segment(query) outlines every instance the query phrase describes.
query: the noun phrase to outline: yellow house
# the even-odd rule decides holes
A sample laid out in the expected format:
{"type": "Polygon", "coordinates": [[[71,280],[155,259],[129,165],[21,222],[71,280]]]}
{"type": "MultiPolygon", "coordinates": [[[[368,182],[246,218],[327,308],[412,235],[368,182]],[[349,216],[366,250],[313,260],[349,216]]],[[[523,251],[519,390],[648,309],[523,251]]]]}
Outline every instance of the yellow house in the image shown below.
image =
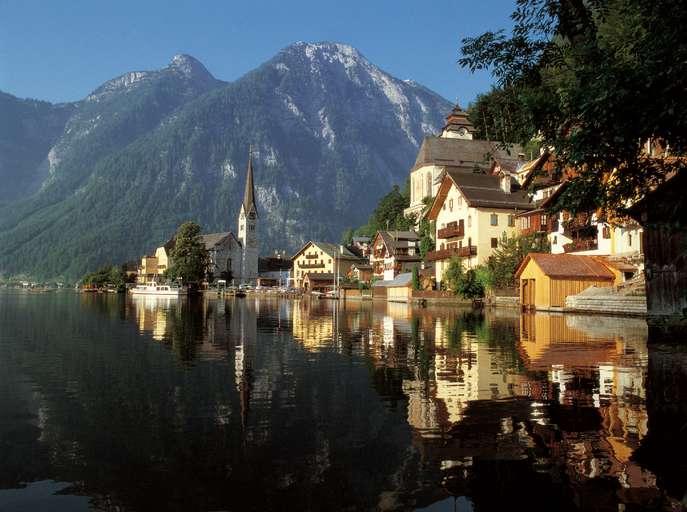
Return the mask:
{"type": "Polygon", "coordinates": [[[435,277],[439,283],[452,257],[460,257],[466,267],[473,267],[485,263],[498,246],[499,241],[504,234],[510,236],[516,234],[515,217],[517,213],[530,210],[533,206],[526,192],[519,189],[510,173],[505,172],[495,175],[474,172],[461,168],[446,167],[446,171],[443,177],[436,196],[427,215],[427,219],[434,222],[436,249],[426,254],[426,260],[435,262],[435,277]]]}
{"type": "Polygon", "coordinates": [[[293,262],[292,274],[293,286],[297,288],[304,288],[306,274],[328,274],[332,276],[332,285],[334,277],[338,272],[339,278],[344,278],[349,272],[353,264],[362,262],[363,261],[345,247],[337,244],[309,241],[291,258],[293,262]]]}
{"type": "Polygon", "coordinates": [[[143,256],[141,260],[141,264],[139,268],[138,273],[137,281],[142,284],[155,280],[158,274],[158,261],[157,257],[153,256],[143,256]]]}
{"type": "Polygon", "coordinates": [[[167,269],[171,266],[171,251],[175,244],[175,240],[176,239],[172,238],[162,246],[157,248],[155,254],[158,261],[158,273],[161,277],[167,269]]]}
{"type": "Polygon", "coordinates": [[[515,274],[520,284],[520,297],[522,308],[544,310],[555,308],[562,308],[565,304],[566,297],[580,293],[591,286],[608,287],[622,281],[621,273],[613,270],[603,263],[601,259],[591,256],[564,254],[530,253],[524,258],[515,274]]]}

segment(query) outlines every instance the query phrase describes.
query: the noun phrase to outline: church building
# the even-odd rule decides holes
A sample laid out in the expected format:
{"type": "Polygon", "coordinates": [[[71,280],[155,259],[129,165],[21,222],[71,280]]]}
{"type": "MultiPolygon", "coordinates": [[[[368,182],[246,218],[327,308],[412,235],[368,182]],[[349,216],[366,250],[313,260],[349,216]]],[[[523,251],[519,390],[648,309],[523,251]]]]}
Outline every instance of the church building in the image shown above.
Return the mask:
{"type": "Polygon", "coordinates": [[[403,212],[406,217],[414,217],[418,225],[426,205],[425,198],[433,199],[437,194],[441,182],[447,171],[474,173],[495,174],[500,170],[514,171],[523,163],[522,148],[516,144],[506,148],[501,143],[473,138],[475,129],[464,110],[457,104],[449,114],[441,134],[425,137],[420,148],[414,165],[410,171],[410,206],[403,212]]]}
{"type": "MultiPolygon", "coordinates": [[[[207,280],[225,279],[228,283],[256,285],[258,276],[258,261],[259,247],[257,223],[258,219],[253,181],[252,153],[249,158],[244,194],[238,218],[238,236],[229,231],[201,235],[201,239],[204,244],[209,256],[209,262],[206,274],[207,280]]],[[[172,251],[175,245],[175,239],[173,238],[157,249],[154,256],[144,256],[139,272],[139,282],[148,282],[162,278],[168,268],[172,266],[172,251]]]]}

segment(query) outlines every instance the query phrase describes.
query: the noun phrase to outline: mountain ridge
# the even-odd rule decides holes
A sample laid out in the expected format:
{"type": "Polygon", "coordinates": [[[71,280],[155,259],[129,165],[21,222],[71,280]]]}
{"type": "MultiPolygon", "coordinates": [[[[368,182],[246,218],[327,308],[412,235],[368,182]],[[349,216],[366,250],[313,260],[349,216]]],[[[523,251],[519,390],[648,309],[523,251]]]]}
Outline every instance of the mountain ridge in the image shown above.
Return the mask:
{"type": "Polygon", "coordinates": [[[250,144],[254,147],[256,198],[261,212],[262,253],[279,248],[294,249],[309,238],[337,239],[344,227],[362,224],[378,198],[385,194],[391,186],[404,180],[424,134],[438,132],[451,105],[437,94],[420,85],[399,80],[368,61],[357,49],[341,43],[297,43],[286,48],[233,83],[215,79],[196,58],[180,53],[162,70],[125,73],[99,86],[75,110],[58,142],[50,148],[48,178],[31,194],[0,210],[0,274],[73,278],[98,265],[136,258],[170,236],[181,221],[197,219],[207,230],[234,230],[250,144]],[[45,258],[37,257],[41,247],[49,247],[45,258]]]}

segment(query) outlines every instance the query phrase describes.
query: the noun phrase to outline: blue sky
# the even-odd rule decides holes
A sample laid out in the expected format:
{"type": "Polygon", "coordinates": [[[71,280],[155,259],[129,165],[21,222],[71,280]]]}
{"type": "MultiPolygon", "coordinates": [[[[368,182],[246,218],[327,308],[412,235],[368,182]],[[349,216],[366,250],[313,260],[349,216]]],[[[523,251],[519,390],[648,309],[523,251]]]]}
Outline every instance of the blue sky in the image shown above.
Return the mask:
{"type": "Polygon", "coordinates": [[[162,68],[178,53],[187,53],[202,61],[215,77],[229,81],[236,79],[271,57],[282,48],[296,41],[334,41],[352,44],[371,61],[398,78],[415,80],[454,101],[457,97],[463,105],[489,89],[492,79],[488,73],[472,74],[456,65],[461,38],[491,29],[508,28],[515,0],[489,0],[482,2],[469,2],[465,0],[424,1],[356,0],[343,1],[315,0],[258,0],[238,2],[233,0],[137,0],[63,0],[0,0],[0,90],[22,97],[31,97],[55,102],[81,99],[103,82],[127,71],[162,68]]]}

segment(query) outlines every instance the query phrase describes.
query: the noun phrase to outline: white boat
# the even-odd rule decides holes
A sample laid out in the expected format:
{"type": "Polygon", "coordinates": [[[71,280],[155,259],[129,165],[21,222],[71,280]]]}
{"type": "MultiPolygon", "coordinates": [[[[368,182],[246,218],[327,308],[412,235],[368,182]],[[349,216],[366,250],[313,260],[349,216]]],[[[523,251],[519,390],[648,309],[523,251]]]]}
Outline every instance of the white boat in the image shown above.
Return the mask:
{"type": "Polygon", "coordinates": [[[159,284],[149,284],[145,285],[138,285],[135,287],[130,289],[130,293],[134,295],[146,295],[155,296],[174,297],[178,297],[186,294],[186,290],[182,287],[159,284]]]}

